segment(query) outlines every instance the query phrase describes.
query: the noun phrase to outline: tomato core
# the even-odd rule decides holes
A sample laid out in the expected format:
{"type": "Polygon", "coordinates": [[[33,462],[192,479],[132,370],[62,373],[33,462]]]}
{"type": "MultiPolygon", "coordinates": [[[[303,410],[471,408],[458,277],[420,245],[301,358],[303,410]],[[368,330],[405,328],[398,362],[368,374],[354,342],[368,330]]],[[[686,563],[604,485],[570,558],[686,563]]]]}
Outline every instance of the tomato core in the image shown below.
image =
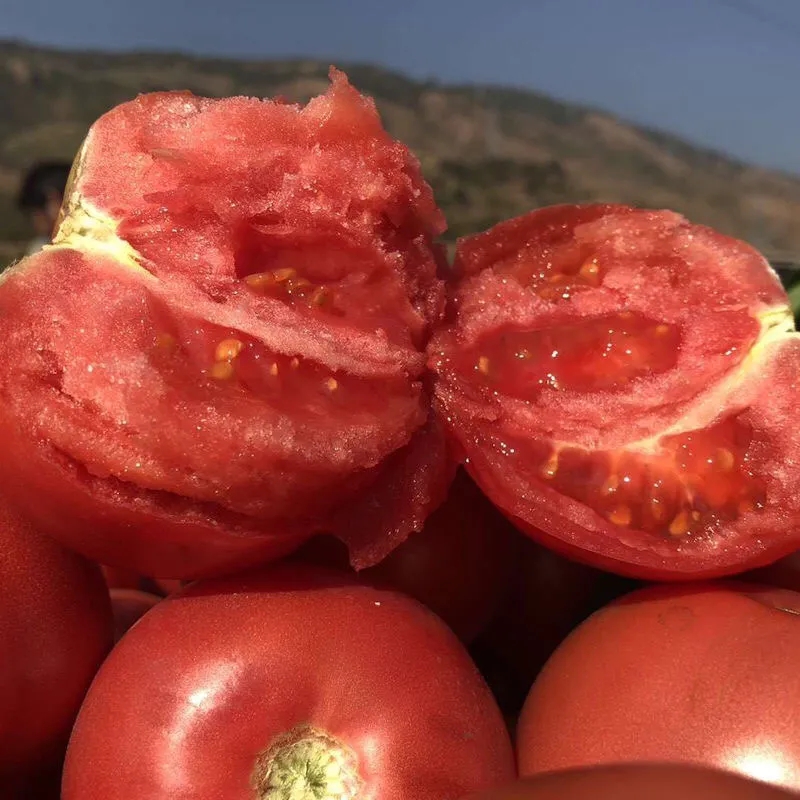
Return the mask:
{"type": "Polygon", "coordinates": [[[300,726],[277,739],[257,760],[252,779],[252,783],[257,800],[349,800],[357,796],[362,783],[358,770],[357,758],[354,752],[335,737],[309,726],[300,726]]]}

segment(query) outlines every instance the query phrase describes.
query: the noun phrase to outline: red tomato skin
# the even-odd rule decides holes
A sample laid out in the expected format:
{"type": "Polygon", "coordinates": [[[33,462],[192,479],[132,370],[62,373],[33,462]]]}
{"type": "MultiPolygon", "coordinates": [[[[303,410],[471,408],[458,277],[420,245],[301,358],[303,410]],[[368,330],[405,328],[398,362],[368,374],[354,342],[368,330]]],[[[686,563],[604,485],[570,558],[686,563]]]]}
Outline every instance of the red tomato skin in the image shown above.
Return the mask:
{"type": "Polygon", "coordinates": [[[650,587],[630,594],[594,614],[568,637],[542,670],[524,705],[517,732],[517,751],[521,776],[600,764],[664,761],[698,765],[730,771],[796,790],[800,788],[800,717],[790,711],[800,703],[800,593],[730,581],[695,585],[650,587]]]}
{"type": "Polygon", "coordinates": [[[345,742],[358,756],[364,797],[386,800],[449,800],[514,778],[513,754],[503,720],[486,685],[456,637],[429,611],[398,593],[355,584],[349,576],[288,563],[265,572],[195,584],[160,603],[122,639],[102,668],[84,705],[69,745],[63,785],[63,800],[167,800],[252,800],[250,782],[256,757],[281,735],[307,723],[345,742]]]}
{"type": "Polygon", "coordinates": [[[749,780],[724,772],[681,765],[648,764],[644,765],[617,765],[556,772],[521,780],[474,796],[471,800],[677,800],[790,800],[797,795],[763,783],[749,780]]]}
{"type": "Polygon", "coordinates": [[[102,573],[97,566],[60,546],[0,506],[0,653],[0,786],[4,776],[27,771],[60,756],[88,686],[113,643],[111,607],[102,573]]]}

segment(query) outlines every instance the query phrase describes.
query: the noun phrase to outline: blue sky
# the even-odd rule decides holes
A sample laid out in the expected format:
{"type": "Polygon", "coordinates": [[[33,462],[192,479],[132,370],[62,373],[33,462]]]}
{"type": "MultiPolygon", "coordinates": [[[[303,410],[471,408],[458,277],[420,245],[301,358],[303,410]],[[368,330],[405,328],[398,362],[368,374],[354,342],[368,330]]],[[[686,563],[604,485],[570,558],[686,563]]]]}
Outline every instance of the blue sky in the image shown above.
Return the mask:
{"type": "Polygon", "coordinates": [[[669,130],[750,161],[800,173],[800,108],[797,86],[800,75],[800,2],[793,0],[407,0],[389,3],[378,0],[296,0],[284,3],[261,0],[45,0],[4,0],[0,23],[0,38],[17,38],[71,48],[186,50],[197,53],[267,58],[294,55],[381,63],[412,75],[449,81],[514,84],[607,109],[629,119],[669,130]]]}

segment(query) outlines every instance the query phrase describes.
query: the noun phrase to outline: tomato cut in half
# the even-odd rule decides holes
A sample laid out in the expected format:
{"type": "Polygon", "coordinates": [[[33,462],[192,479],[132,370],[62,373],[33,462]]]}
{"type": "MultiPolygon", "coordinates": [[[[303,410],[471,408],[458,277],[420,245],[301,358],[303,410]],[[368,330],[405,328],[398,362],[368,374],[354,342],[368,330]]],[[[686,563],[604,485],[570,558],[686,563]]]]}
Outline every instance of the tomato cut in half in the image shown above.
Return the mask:
{"type": "Polygon", "coordinates": [[[750,246],[668,212],[607,205],[553,207],[536,211],[459,242],[448,324],[429,345],[430,363],[437,373],[436,404],[440,416],[459,445],[471,474],[491,499],[532,537],[574,558],[636,578],[679,579],[726,575],[768,562],[798,547],[800,536],[800,434],[792,420],[800,382],[800,345],[785,292],[766,260],[750,246]]]}
{"type": "Polygon", "coordinates": [[[53,244],[5,272],[0,283],[0,434],[4,442],[0,477],[16,504],[54,536],[97,561],[157,578],[197,578],[280,557],[317,531],[334,532],[347,543],[355,566],[375,564],[422,522],[441,499],[451,476],[441,429],[430,417],[424,347],[443,310],[442,255],[435,239],[445,224],[413,155],[384,131],[374,105],[334,70],[331,89],[303,106],[243,97],[214,100],[179,92],[147,94],[111,110],[93,125],[77,158],[53,244]]]}

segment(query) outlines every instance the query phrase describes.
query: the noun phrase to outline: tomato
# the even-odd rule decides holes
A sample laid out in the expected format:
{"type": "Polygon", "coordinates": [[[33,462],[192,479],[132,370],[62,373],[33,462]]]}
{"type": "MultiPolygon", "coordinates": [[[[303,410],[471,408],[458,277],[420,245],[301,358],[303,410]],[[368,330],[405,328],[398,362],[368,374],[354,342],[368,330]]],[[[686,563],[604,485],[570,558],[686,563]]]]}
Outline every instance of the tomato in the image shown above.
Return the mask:
{"type": "Polygon", "coordinates": [[[122,637],[139,619],[159,602],[163,599],[156,595],[136,589],[111,588],[110,595],[114,617],[115,634],[114,635],[115,641],[119,641],[122,637]]]}
{"type": "Polygon", "coordinates": [[[687,580],[733,574],[768,563],[800,546],[800,430],[792,423],[796,380],[800,365],[800,344],[787,295],[765,258],[750,246],[670,213],[608,204],[543,208],[458,242],[448,321],[429,344],[429,364],[436,374],[434,407],[461,448],[471,475],[497,506],[534,539],[566,555],[618,573],[648,580],[687,580]]]}
{"type": "Polygon", "coordinates": [[[689,763],[736,772],[774,784],[800,790],[800,718],[791,711],[800,701],[800,593],[748,584],[719,583],[642,589],[610,604],[577,628],[548,661],[531,690],[519,721],[517,744],[521,775],[532,775],[558,769],[624,762],[666,762],[689,763]]]}
{"type": "Polygon", "coordinates": [[[95,565],[64,549],[0,506],[0,651],[3,655],[0,661],[0,785],[4,776],[29,771],[59,756],[89,684],[112,644],[112,621],[110,604],[101,572],[95,565]]]}
{"type": "Polygon", "coordinates": [[[178,799],[249,800],[255,797],[363,796],[394,800],[453,800],[515,777],[513,753],[498,708],[464,648],[437,617],[403,594],[354,583],[350,577],[297,564],[283,564],[270,571],[195,584],[159,603],[121,640],[100,671],[83,706],[69,746],[64,777],[63,800],[128,800],[132,792],[143,800],[178,799]]]}
{"type": "Polygon", "coordinates": [[[777,788],[720,771],[673,765],[623,765],[558,772],[526,779],[474,796],[473,800],[789,800],[797,795],[777,788]]]}
{"type": "MultiPolygon", "coordinates": [[[[464,471],[459,471],[445,501],[426,521],[422,530],[413,534],[378,565],[359,571],[358,576],[361,581],[397,589],[419,601],[440,616],[465,643],[471,642],[490,622],[507,593],[514,570],[514,559],[521,536],[483,495],[464,471]]],[[[300,560],[347,569],[347,553],[337,540],[327,538],[311,542],[297,554],[300,560]]]]}
{"type": "Polygon", "coordinates": [[[53,246],[19,261],[0,280],[0,484],[12,486],[18,507],[64,544],[99,562],[158,577],[189,579],[226,574],[285,556],[316,533],[333,533],[345,541],[356,567],[375,565],[419,526],[441,500],[452,475],[444,432],[432,415],[425,346],[445,307],[444,286],[438,275],[444,218],[412,152],[385,132],[374,104],[333,69],[330,89],[301,107],[246,97],[214,99],[173,92],[147,93],[111,109],[94,122],[74,164],[53,246]]]}

